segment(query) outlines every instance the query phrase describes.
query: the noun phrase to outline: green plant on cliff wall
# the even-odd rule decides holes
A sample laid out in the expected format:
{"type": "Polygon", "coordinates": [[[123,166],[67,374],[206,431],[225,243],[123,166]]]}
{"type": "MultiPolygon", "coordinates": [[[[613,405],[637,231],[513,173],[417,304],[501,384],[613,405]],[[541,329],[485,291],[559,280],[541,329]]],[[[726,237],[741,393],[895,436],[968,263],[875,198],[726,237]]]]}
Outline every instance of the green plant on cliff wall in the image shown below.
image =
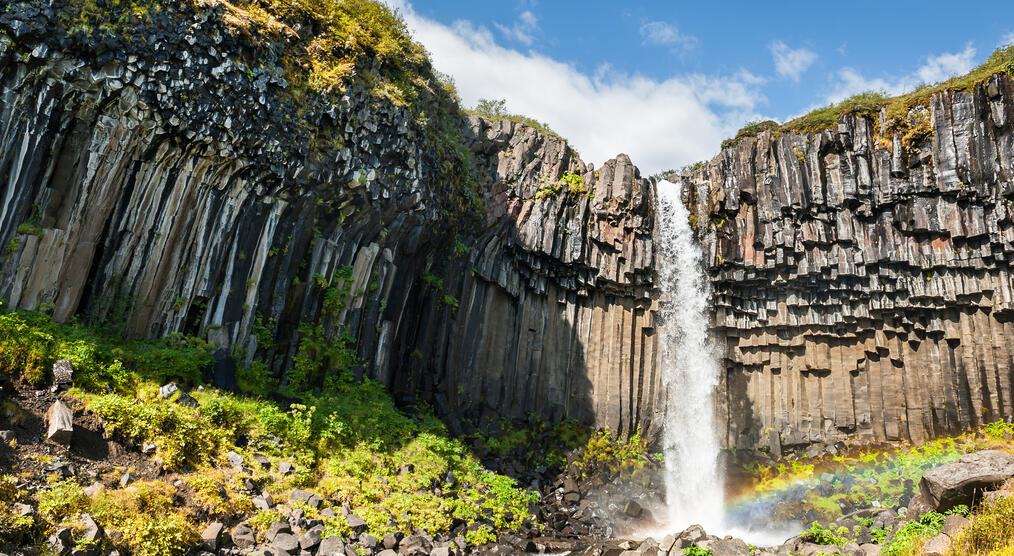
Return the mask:
{"type": "Polygon", "coordinates": [[[569,193],[575,195],[593,198],[593,194],[586,188],[584,180],[581,175],[568,169],[559,180],[545,187],[538,190],[535,195],[535,199],[542,199],[555,197],[561,193],[569,193]]]}

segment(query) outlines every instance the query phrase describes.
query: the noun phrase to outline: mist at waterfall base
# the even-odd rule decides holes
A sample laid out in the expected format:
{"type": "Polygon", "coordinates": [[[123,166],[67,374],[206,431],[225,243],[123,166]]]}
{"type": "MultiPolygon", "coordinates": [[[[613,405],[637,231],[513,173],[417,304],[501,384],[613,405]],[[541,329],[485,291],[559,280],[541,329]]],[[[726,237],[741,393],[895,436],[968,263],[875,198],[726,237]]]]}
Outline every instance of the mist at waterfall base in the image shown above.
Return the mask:
{"type": "Polygon", "coordinates": [[[661,536],[678,533],[690,525],[699,524],[710,534],[734,536],[755,544],[766,545],[780,544],[800,530],[799,524],[755,524],[750,512],[737,511],[733,515],[726,511],[724,478],[720,460],[721,452],[715,420],[715,394],[721,368],[715,346],[709,334],[710,283],[704,270],[702,249],[691,228],[689,214],[681,199],[681,186],[662,180],[657,184],[658,206],[656,213],[655,241],[658,264],[658,284],[663,296],[658,315],[664,387],[667,393],[663,446],[664,469],[668,515],[664,519],[666,530],[649,536],[661,536]]]}

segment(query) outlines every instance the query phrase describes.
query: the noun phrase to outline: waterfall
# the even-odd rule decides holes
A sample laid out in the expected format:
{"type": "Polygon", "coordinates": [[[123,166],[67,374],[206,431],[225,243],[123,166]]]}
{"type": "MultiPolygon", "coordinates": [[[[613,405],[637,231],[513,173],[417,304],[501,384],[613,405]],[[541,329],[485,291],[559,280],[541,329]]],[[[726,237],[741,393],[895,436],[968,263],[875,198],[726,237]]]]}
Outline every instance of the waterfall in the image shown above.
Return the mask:
{"type": "Polygon", "coordinates": [[[709,532],[723,527],[724,503],[723,479],[719,467],[719,444],[714,415],[714,396],[720,368],[708,330],[710,283],[704,272],[702,247],[694,240],[688,211],[682,202],[680,186],[663,180],[658,183],[658,200],[655,244],[658,263],[658,285],[663,295],[660,311],[659,343],[662,359],[662,377],[667,399],[663,438],[666,493],[671,531],[678,531],[692,524],[702,524],[709,532]]]}

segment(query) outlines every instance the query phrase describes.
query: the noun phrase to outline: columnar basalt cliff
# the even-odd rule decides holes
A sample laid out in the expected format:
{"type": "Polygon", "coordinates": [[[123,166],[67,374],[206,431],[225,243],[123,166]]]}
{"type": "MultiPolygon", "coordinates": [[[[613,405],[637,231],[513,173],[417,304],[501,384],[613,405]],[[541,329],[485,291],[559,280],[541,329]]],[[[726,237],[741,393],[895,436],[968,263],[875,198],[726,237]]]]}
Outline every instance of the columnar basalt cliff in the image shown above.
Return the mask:
{"type": "Polygon", "coordinates": [[[966,92],[946,92],[933,96],[927,107],[908,114],[915,121],[928,119],[932,132],[904,137],[884,129],[885,114],[878,120],[844,115],[834,129],[806,134],[765,132],[723,150],[715,159],[684,177],[686,200],[696,210],[693,219],[705,244],[714,287],[715,329],[724,349],[726,372],[719,399],[726,446],[738,448],[767,448],[778,454],[783,446],[847,439],[919,441],[1014,415],[1011,387],[1014,350],[1014,288],[1009,260],[1014,249],[1012,206],[1014,166],[1014,82],[1007,76],[993,76],[966,92]]]}
{"type": "Polygon", "coordinates": [[[482,207],[441,178],[439,155],[406,108],[355,85],[315,101],[312,130],[291,127],[305,115],[280,100],[289,88],[277,59],[251,68],[245,36],[227,23],[226,9],[213,2],[156,19],[141,45],[56,32],[57,12],[37,1],[0,13],[0,172],[3,176],[0,239],[5,247],[0,293],[9,307],[45,310],[61,321],[76,316],[97,323],[124,325],[130,334],[154,336],[180,331],[208,338],[218,350],[217,379],[229,382],[233,361],[265,360],[280,380],[310,325],[352,338],[367,375],[384,382],[400,399],[427,399],[446,415],[474,423],[533,412],[550,419],[569,417],[624,433],[648,424],[659,409],[651,312],[653,188],[624,155],[596,169],[583,163],[563,140],[511,122],[462,117],[455,131],[471,153],[482,207]],[[584,192],[553,189],[564,175],[580,175],[584,192]]]}

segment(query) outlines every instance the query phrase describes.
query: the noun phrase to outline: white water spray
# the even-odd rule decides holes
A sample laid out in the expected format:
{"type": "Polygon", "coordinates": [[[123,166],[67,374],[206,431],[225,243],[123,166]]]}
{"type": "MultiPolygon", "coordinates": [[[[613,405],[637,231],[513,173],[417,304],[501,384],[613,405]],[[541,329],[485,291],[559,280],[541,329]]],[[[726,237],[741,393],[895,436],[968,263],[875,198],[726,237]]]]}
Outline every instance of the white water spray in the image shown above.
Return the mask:
{"type": "Polygon", "coordinates": [[[720,450],[714,415],[714,398],[720,368],[708,330],[710,283],[704,273],[702,249],[694,239],[688,211],[681,201],[680,186],[662,180],[658,185],[658,201],[655,237],[659,287],[668,300],[660,309],[661,321],[659,344],[661,348],[663,384],[667,394],[663,453],[665,464],[665,478],[670,530],[676,532],[692,524],[701,524],[709,532],[717,532],[724,527],[724,483],[719,467],[720,450]]]}

